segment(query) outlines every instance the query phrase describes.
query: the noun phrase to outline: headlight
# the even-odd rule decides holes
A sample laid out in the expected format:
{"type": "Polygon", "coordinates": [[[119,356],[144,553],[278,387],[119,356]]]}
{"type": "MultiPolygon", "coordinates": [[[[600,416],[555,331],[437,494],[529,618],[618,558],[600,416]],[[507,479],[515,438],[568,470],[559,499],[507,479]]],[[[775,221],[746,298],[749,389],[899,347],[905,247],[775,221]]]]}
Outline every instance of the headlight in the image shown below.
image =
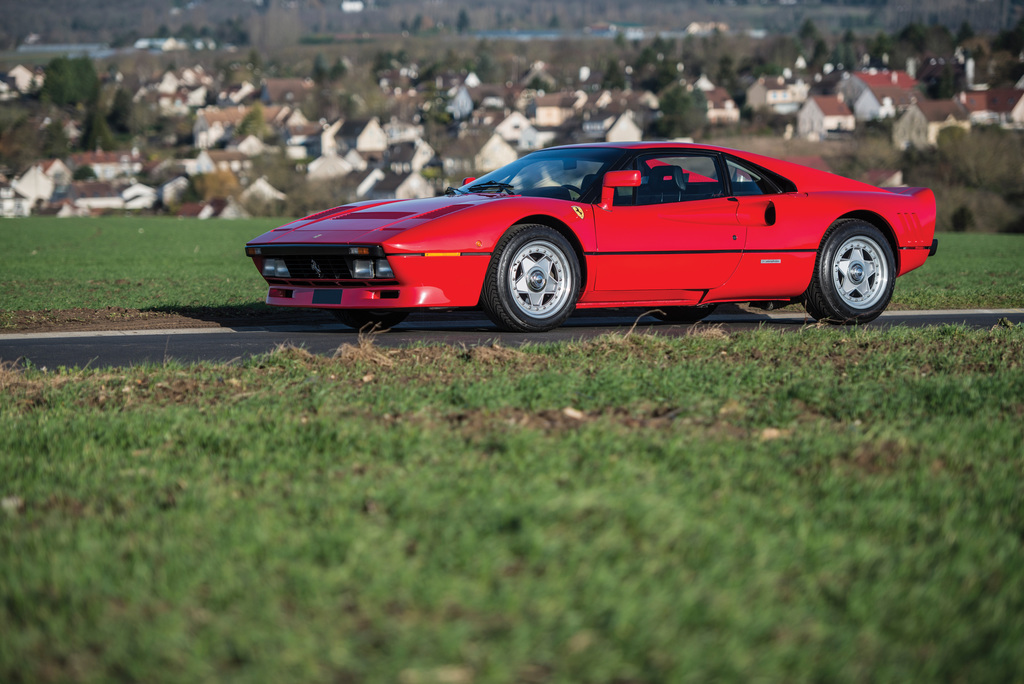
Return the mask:
{"type": "Polygon", "coordinates": [[[268,258],[263,261],[262,274],[267,277],[275,277],[286,278],[290,277],[290,273],[284,260],[282,259],[268,258]]]}
{"type": "Polygon", "coordinates": [[[378,259],[376,262],[376,273],[378,278],[395,278],[394,273],[387,259],[378,259]]]}
{"type": "Polygon", "coordinates": [[[374,276],[374,269],[372,260],[356,259],[352,261],[352,274],[354,278],[361,279],[372,279],[374,276]]]}

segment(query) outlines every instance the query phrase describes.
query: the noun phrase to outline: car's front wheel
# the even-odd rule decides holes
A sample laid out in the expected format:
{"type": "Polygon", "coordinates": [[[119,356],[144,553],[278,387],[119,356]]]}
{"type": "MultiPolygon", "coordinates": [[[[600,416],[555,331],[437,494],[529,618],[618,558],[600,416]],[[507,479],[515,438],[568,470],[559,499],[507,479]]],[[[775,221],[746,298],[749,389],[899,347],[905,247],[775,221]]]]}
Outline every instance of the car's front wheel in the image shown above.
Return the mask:
{"type": "Polygon", "coordinates": [[[408,312],[402,311],[348,309],[331,309],[332,314],[342,323],[358,330],[369,332],[389,329],[401,323],[408,316],[408,312]]]}
{"type": "Polygon", "coordinates": [[[849,324],[866,323],[878,317],[888,305],[892,295],[896,273],[893,252],[887,240],[875,226],[857,219],[837,221],[826,233],[818,254],[811,283],[804,295],[803,302],[808,313],[818,320],[835,324],[849,324]]]}
{"type": "Polygon", "coordinates": [[[559,327],[573,312],[580,287],[580,267],[574,250],[565,237],[550,227],[534,224],[520,224],[512,227],[498,243],[486,274],[481,300],[482,307],[491,320],[501,329],[520,332],[543,332],[559,327]]]}

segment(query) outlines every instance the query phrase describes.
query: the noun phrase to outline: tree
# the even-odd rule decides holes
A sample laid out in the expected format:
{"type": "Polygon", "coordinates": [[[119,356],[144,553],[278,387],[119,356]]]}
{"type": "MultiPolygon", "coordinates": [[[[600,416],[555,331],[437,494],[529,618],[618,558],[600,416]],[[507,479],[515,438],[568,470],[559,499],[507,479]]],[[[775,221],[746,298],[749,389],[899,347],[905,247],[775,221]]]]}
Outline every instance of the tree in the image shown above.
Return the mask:
{"type": "Polygon", "coordinates": [[[94,101],[89,106],[86,116],[81,145],[84,150],[93,150],[100,149],[109,151],[115,149],[115,144],[101,105],[98,101],[94,101]]]}
{"type": "Polygon", "coordinates": [[[94,180],[97,178],[93,168],[89,165],[77,167],[73,173],[72,179],[77,181],[86,180],[94,180]]]}
{"type": "Polygon", "coordinates": [[[92,61],[86,57],[70,59],[66,57],[58,57],[50,61],[45,69],[46,77],[40,95],[42,100],[61,107],[92,102],[99,94],[99,80],[92,61]]]}
{"type": "Polygon", "coordinates": [[[470,29],[470,20],[468,14],[464,8],[459,10],[456,26],[457,32],[460,34],[464,33],[470,29]]]}
{"type": "Polygon", "coordinates": [[[313,72],[311,75],[313,82],[320,86],[324,85],[329,77],[330,70],[327,65],[327,59],[322,52],[318,52],[313,60],[313,72]]]}
{"type": "Polygon", "coordinates": [[[689,91],[685,86],[675,85],[664,92],[660,97],[660,104],[661,116],[654,125],[658,134],[667,138],[676,138],[690,135],[701,127],[706,122],[706,102],[699,90],[689,91]]]}
{"type": "Polygon", "coordinates": [[[614,58],[609,58],[605,65],[601,87],[605,89],[626,89],[626,80],[624,70],[614,58]]]}
{"type": "Polygon", "coordinates": [[[119,88],[116,92],[111,105],[111,109],[107,119],[109,125],[112,130],[121,134],[127,134],[131,132],[132,124],[133,104],[131,95],[125,88],[119,88]]]}
{"type": "Polygon", "coordinates": [[[237,127],[237,134],[239,138],[243,138],[249,135],[254,135],[259,138],[262,139],[265,134],[265,118],[264,109],[261,103],[257,102],[251,107],[237,127]]]}
{"type": "Polygon", "coordinates": [[[341,58],[339,56],[331,68],[329,73],[329,77],[332,82],[338,81],[344,78],[347,74],[347,68],[341,58]]]}
{"type": "Polygon", "coordinates": [[[62,158],[66,156],[70,149],[70,143],[65,133],[62,125],[57,121],[51,121],[51,123],[44,129],[42,139],[41,153],[46,157],[51,158],[62,158]]]}

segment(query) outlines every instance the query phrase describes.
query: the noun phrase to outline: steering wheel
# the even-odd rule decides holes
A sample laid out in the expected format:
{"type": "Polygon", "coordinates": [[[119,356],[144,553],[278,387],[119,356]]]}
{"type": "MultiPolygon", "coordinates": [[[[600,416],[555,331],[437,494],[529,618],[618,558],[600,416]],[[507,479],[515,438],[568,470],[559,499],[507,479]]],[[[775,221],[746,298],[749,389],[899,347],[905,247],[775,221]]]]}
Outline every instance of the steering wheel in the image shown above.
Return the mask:
{"type": "Polygon", "coordinates": [[[573,201],[578,200],[581,195],[581,189],[577,187],[570,184],[564,184],[560,186],[560,187],[566,190],[569,194],[569,199],[573,201]]]}

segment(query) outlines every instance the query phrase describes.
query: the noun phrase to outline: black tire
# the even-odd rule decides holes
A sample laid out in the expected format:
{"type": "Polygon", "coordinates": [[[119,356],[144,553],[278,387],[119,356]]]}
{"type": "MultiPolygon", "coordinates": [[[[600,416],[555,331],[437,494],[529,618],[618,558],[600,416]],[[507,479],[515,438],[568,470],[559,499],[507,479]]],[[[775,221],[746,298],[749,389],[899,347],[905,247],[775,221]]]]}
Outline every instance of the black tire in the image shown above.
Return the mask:
{"type": "Polygon", "coordinates": [[[844,219],[833,224],[826,233],[819,249],[811,282],[803,297],[803,303],[808,313],[817,320],[833,324],[854,324],[865,323],[875,319],[885,310],[891,300],[896,274],[895,261],[891,246],[878,228],[864,221],[856,219],[844,219]]]}
{"type": "Polygon", "coordinates": [[[580,287],[580,267],[575,251],[566,239],[551,227],[535,224],[520,224],[512,227],[499,241],[487,270],[480,302],[488,317],[502,330],[521,332],[545,332],[559,327],[574,311],[580,287]]]}
{"type": "Polygon", "coordinates": [[[677,323],[694,323],[702,320],[714,312],[717,307],[716,303],[702,306],[684,306],[662,307],[652,313],[653,316],[663,321],[677,323]]]}
{"type": "Polygon", "coordinates": [[[331,313],[342,323],[354,329],[367,332],[390,329],[405,320],[409,313],[405,311],[371,310],[355,309],[330,309],[331,313]]]}

